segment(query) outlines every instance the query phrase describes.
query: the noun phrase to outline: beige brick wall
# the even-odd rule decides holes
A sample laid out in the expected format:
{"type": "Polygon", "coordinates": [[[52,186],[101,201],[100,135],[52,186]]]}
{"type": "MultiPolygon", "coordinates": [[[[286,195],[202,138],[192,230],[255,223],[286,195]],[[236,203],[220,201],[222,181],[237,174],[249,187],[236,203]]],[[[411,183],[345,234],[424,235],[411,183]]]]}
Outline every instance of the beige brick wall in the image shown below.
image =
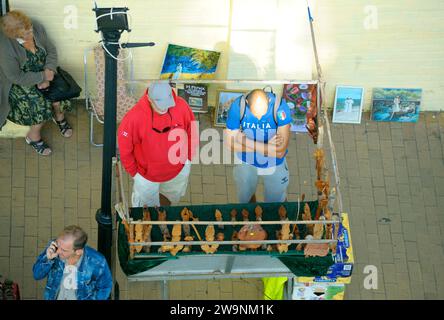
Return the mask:
{"type": "Polygon", "coordinates": [[[365,109],[369,109],[371,101],[372,87],[402,87],[423,89],[422,110],[430,111],[444,109],[444,81],[442,76],[444,67],[444,2],[439,0],[407,0],[403,1],[397,0],[388,1],[380,0],[365,1],[359,0],[319,0],[315,13],[316,30],[321,62],[327,85],[328,100],[332,106],[336,84],[365,86],[365,109]],[[377,29],[366,28],[373,19],[372,12],[377,14],[377,29]]]}
{"type": "MultiPolygon", "coordinates": [[[[136,79],[158,78],[161,70],[167,46],[171,43],[222,52],[216,78],[247,79],[311,79],[311,52],[308,26],[304,21],[304,3],[290,0],[174,0],[167,1],[159,0],[144,1],[128,0],[126,1],[97,1],[99,6],[124,5],[130,7],[132,33],[122,35],[122,41],[140,42],[154,41],[157,45],[152,48],[133,49],[136,79]],[[292,59],[296,56],[303,56],[305,59],[292,59]],[[245,14],[249,9],[250,15],[245,14]]],[[[73,74],[77,80],[83,83],[83,57],[84,49],[95,45],[101,38],[95,32],[95,15],[91,10],[93,1],[66,0],[52,1],[47,0],[37,1],[14,0],[10,2],[13,8],[21,10],[44,23],[51,38],[56,42],[60,57],[60,64],[73,74]],[[74,29],[69,29],[73,22],[77,24],[74,29]],[[40,10],[43,4],[46,10],[40,10]]],[[[95,73],[90,56],[88,73],[90,77],[95,73]]],[[[214,96],[214,92],[210,92],[210,101],[214,96]]],[[[137,91],[142,90],[144,85],[140,85],[137,91]]]]}
{"type": "MultiPolygon", "coordinates": [[[[134,42],[155,41],[156,47],[135,49],[136,78],[158,78],[168,43],[222,51],[217,77],[237,79],[309,79],[314,71],[312,50],[305,1],[295,0],[152,0],[148,2],[139,0],[115,1],[98,0],[100,6],[124,4],[129,7],[132,18],[132,30],[130,40],[134,42]]],[[[444,82],[442,75],[444,68],[444,2],[440,0],[421,1],[417,0],[395,1],[319,0],[312,2],[320,59],[327,83],[328,103],[332,107],[335,88],[337,84],[364,86],[366,90],[365,99],[365,109],[370,108],[371,92],[372,87],[423,87],[423,110],[441,110],[444,97],[444,82]],[[366,28],[373,18],[370,13],[377,13],[377,29],[366,28]]],[[[43,21],[50,35],[56,42],[60,53],[60,64],[73,73],[77,80],[83,83],[83,50],[97,43],[99,35],[94,32],[95,24],[94,14],[91,10],[93,1],[77,0],[43,0],[39,1],[13,0],[11,6],[43,21]],[[77,23],[76,29],[66,29],[64,24],[77,23]],[[75,12],[78,19],[70,19],[75,12]]],[[[93,75],[93,67],[88,72],[93,75]]],[[[123,40],[128,39],[125,33],[123,40]]]]}

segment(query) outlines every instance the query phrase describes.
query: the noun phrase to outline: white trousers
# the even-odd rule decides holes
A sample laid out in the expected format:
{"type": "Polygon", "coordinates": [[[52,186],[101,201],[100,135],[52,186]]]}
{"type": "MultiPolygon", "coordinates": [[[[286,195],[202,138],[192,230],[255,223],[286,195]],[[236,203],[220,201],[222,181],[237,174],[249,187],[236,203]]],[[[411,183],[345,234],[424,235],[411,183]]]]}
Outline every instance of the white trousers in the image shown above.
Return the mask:
{"type": "Polygon", "coordinates": [[[134,180],[132,198],[132,207],[143,207],[144,205],[151,207],[160,206],[160,201],[159,194],[164,195],[173,205],[178,203],[181,197],[185,195],[191,168],[191,162],[187,160],[183,168],[175,178],[165,182],[153,182],[146,179],[138,173],[134,176],[134,180]]]}

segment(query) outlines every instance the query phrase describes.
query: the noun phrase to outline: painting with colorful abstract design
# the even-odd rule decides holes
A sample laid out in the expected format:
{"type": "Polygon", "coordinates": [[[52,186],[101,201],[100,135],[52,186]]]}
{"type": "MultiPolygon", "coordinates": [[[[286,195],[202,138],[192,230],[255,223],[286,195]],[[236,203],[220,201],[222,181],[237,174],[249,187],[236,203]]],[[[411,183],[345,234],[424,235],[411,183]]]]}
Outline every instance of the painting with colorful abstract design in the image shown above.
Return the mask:
{"type": "Polygon", "coordinates": [[[218,61],[220,56],[220,52],[199,49],[170,44],[169,43],[161,72],[160,79],[180,79],[184,80],[191,79],[195,80],[198,79],[214,79],[218,61]]]}
{"type": "Polygon", "coordinates": [[[376,88],[373,90],[372,111],[372,120],[376,121],[391,122],[417,122],[419,117],[419,112],[421,103],[422,89],[407,89],[385,88],[376,88]]]}
{"type": "Polygon", "coordinates": [[[283,97],[286,101],[290,109],[290,115],[292,119],[291,127],[291,131],[298,132],[307,132],[306,126],[306,115],[307,111],[312,104],[317,105],[317,84],[285,84],[283,91],[283,97]]]}

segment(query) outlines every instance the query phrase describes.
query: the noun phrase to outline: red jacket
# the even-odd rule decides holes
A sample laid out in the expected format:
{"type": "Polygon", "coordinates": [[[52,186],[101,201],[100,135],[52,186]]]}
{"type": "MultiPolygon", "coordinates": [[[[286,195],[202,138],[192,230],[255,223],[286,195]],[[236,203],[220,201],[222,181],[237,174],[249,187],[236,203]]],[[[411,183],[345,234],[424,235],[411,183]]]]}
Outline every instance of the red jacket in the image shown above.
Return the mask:
{"type": "Polygon", "coordinates": [[[197,130],[193,130],[195,137],[192,137],[192,127],[197,128],[192,111],[184,99],[178,97],[173,93],[176,105],[168,110],[170,112],[162,115],[152,111],[146,92],[131,110],[125,115],[118,129],[118,143],[121,161],[125,169],[132,177],[138,173],[147,179],[154,182],[163,182],[168,181],[177,176],[182,169],[187,159],[191,161],[195,147],[198,142],[198,134],[197,130]],[[171,127],[170,131],[163,133],[159,133],[153,130],[153,126],[160,131],[169,126],[171,127]]]}

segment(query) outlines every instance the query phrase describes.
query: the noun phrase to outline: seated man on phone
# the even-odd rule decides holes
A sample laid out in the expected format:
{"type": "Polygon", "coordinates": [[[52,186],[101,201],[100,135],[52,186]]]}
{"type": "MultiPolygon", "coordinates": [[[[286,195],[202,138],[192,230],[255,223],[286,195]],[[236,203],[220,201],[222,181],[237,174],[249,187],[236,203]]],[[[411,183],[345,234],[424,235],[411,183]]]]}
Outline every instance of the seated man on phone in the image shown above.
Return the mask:
{"type": "Polygon", "coordinates": [[[45,250],[41,253],[33,267],[33,275],[35,280],[40,280],[47,277],[47,282],[44,294],[44,300],[105,300],[109,298],[113,283],[111,273],[106,260],[103,255],[86,245],[88,236],[80,227],[72,225],[65,228],[56,240],[52,241],[45,250]]]}

